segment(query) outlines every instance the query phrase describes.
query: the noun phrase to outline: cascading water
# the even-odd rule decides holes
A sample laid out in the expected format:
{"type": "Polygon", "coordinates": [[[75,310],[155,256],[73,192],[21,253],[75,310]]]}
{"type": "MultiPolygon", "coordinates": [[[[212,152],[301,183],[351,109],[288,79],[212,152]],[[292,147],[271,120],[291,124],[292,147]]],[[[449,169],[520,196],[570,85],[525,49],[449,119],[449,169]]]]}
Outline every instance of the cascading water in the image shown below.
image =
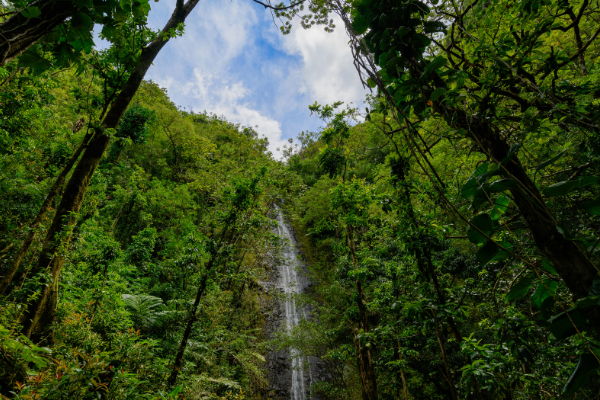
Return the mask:
{"type": "MultiPolygon", "coordinates": [[[[286,223],[281,209],[276,208],[278,225],[277,230],[278,235],[287,242],[283,250],[283,262],[277,266],[277,280],[274,285],[285,294],[285,300],[280,305],[282,309],[279,315],[279,325],[277,329],[285,329],[289,332],[293,327],[297,326],[301,319],[308,316],[307,310],[297,306],[295,296],[303,292],[307,285],[307,280],[300,272],[301,267],[298,257],[297,242],[291,232],[292,228],[286,223]]],[[[303,360],[298,355],[297,350],[290,348],[291,364],[280,362],[276,368],[281,375],[275,375],[278,382],[271,382],[281,390],[290,400],[307,400],[307,393],[312,383],[312,365],[304,371],[303,360]],[[291,388],[289,376],[291,372],[291,388]],[[280,371],[284,369],[289,371],[280,371]]],[[[278,358],[284,358],[280,354],[278,358]]]]}

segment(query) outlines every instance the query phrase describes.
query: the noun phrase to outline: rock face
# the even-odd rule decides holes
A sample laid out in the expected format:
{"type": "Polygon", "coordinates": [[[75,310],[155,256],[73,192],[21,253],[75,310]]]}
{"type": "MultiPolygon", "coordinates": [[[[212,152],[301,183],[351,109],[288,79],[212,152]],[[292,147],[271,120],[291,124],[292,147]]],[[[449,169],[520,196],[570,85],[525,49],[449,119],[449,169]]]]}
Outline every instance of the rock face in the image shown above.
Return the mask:
{"type": "MultiPolygon", "coordinates": [[[[282,262],[274,268],[270,280],[264,284],[267,292],[277,291],[286,295],[284,300],[272,300],[272,303],[267,305],[267,309],[272,310],[271,314],[267,316],[266,331],[268,337],[272,337],[276,332],[289,329],[297,325],[302,318],[309,318],[309,310],[296,304],[297,303],[292,295],[306,293],[309,287],[309,283],[306,277],[306,268],[299,259],[299,250],[293,227],[286,223],[281,209],[276,209],[279,224],[276,232],[284,239],[288,241],[283,253],[282,262]]],[[[281,351],[268,353],[267,361],[269,388],[266,397],[270,399],[301,400],[316,399],[310,396],[310,386],[317,378],[317,363],[309,356],[309,360],[300,360],[296,358],[294,349],[287,349],[281,351]],[[308,361],[308,367],[301,369],[302,364],[306,365],[308,361]]]]}

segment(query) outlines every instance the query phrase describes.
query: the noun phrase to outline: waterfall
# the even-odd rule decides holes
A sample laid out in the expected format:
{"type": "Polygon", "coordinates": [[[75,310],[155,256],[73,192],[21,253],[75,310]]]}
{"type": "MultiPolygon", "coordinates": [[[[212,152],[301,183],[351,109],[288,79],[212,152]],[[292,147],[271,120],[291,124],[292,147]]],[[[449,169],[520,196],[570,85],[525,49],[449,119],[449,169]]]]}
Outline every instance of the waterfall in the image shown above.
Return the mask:
{"type": "MultiPolygon", "coordinates": [[[[300,267],[298,259],[297,243],[284,220],[282,209],[276,208],[278,225],[278,235],[282,238],[287,241],[283,251],[284,261],[278,266],[278,270],[280,278],[279,282],[286,296],[284,305],[283,303],[285,323],[285,329],[289,331],[295,326],[297,326],[301,319],[307,317],[306,310],[298,308],[294,295],[302,293],[306,279],[298,273],[300,267]]],[[[312,373],[310,368],[305,372],[303,368],[303,361],[297,355],[297,349],[290,349],[290,354],[292,358],[290,399],[295,400],[307,400],[306,392],[312,381],[312,373]]]]}

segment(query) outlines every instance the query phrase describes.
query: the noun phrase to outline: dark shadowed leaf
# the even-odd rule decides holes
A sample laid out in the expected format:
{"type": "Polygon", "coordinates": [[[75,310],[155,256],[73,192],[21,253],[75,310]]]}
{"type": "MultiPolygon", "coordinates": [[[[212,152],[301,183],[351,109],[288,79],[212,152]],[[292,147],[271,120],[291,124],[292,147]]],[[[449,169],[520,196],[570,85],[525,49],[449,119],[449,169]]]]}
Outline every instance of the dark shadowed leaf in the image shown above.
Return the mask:
{"type": "Polygon", "coordinates": [[[557,339],[564,339],[577,333],[575,326],[581,331],[585,326],[587,321],[587,318],[581,309],[574,307],[553,317],[548,320],[550,330],[557,339]]]}
{"type": "Polygon", "coordinates": [[[473,226],[469,225],[469,227],[467,231],[467,235],[470,241],[476,244],[485,243],[487,239],[486,235],[490,237],[494,229],[494,223],[488,214],[483,213],[472,218],[470,222],[473,226]],[[478,231],[482,231],[485,235],[484,235],[478,231]],[[476,227],[477,229],[473,228],[476,227]]]}
{"type": "Polygon", "coordinates": [[[574,393],[589,381],[590,377],[597,376],[597,372],[600,368],[600,363],[597,361],[600,356],[600,349],[594,348],[593,350],[595,354],[586,353],[581,356],[575,370],[569,379],[562,391],[563,395],[569,395],[574,393]]]}
{"type": "Polygon", "coordinates": [[[543,194],[548,197],[552,197],[561,196],[579,188],[591,185],[599,184],[600,178],[596,177],[588,176],[586,177],[582,177],[574,180],[561,182],[547,187],[543,190],[543,194]]]}
{"type": "Polygon", "coordinates": [[[600,215],[600,197],[596,199],[592,201],[586,202],[582,204],[581,203],[581,208],[585,209],[589,215],[600,215]]]}
{"type": "Polygon", "coordinates": [[[506,301],[512,302],[520,299],[526,295],[533,284],[534,281],[532,276],[525,276],[520,279],[510,290],[506,295],[506,301]]]}

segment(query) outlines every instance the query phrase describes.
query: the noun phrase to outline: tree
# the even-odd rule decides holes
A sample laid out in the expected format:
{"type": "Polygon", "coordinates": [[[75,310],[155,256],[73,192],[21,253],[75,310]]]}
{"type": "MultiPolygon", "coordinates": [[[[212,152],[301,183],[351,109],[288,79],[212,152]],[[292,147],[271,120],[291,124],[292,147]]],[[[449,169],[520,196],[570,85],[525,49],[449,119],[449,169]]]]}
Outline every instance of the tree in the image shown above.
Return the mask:
{"type": "Polygon", "coordinates": [[[24,334],[28,337],[32,336],[39,340],[54,319],[58,294],[58,285],[60,272],[64,263],[64,257],[61,253],[70,241],[70,229],[76,221],[75,214],[79,212],[88,187],[95,171],[110,141],[110,135],[108,130],[117,128],[119,122],[140,85],[147,71],[155,58],[177,29],[184,23],[186,18],[196,5],[198,0],[190,0],[185,3],[179,0],[171,17],[158,36],[143,48],[135,66],[105,115],[100,125],[94,129],[94,133],[74,170],[65,188],[64,193],[50,228],[47,233],[41,254],[36,267],[37,271],[48,271],[51,275],[52,283],[42,289],[40,297],[32,302],[21,318],[24,334]]]}
{"type": "Polygon", "coordinates": [[[148,1],[119,2],[115,1],[97,2],[41,0],[29,1],[18,0],[10,2],[9,6],[3,9],[3,17],[9,17],[0,24],[2,35],[0,41],[0,67],[24,53],[18,63],[23,66],[31,67],[39,73],[51,67],[53,63],[63,68],[74,62],[80,62],[83,54],[89,54],[94,44],[92,37],[92,30],[95,24],[103,24],[102,35],[110,41],[116,41],[119,32],[125,22],[132,17],[142,21],[151,9],[148,1]],[[47,52],[51,53],[52,57],[39,53],[42,49],[47,52]],[[39,43],[35,49],[31,47],[39,43]]]}

